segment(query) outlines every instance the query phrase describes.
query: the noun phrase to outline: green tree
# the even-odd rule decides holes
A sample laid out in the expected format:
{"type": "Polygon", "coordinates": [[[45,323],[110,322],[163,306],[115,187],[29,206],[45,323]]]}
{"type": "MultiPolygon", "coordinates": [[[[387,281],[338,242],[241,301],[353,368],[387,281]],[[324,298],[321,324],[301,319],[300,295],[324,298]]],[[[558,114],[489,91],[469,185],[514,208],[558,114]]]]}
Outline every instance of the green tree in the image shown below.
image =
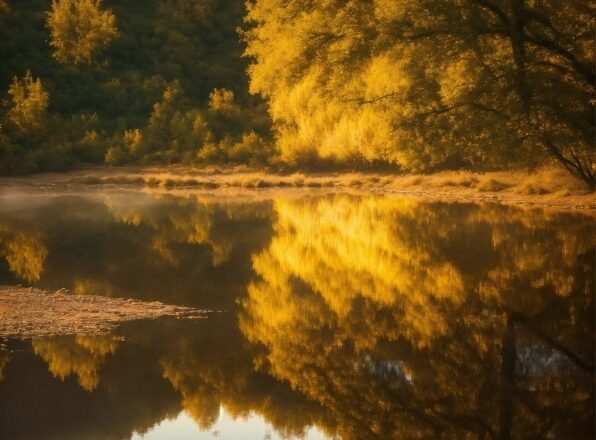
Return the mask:
{"type": "Polygon", "coordinates": [[[54,50],[54,58],[61,63],[66,64],[70,63],[77,64],[91,64],[97,54],[106,48],[117,35],[116,19],[111,10],[101,10],[101,0],[52,0],[52,10],[47,13],[47,26],[50,31],[50,44],[54,50]]]}

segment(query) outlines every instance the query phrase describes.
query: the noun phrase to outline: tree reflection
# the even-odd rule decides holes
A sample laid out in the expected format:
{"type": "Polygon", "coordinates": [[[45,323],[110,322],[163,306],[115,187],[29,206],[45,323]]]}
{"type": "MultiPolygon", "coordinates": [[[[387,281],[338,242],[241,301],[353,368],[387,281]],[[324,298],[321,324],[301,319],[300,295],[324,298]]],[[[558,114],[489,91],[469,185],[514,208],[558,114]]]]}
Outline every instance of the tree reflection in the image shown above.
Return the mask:
{"type": "MultiPolygon", "coordinates": [[[[179,398],[168,382],[161,378],[156,352],[157,348],[140,342],[119,344],[112,355],[113,342],[103,338],[73,337],[53,338],[41,344],[37,343],[39,355],[27,348],[24,342],[11,346],[11,359],[6,368],[5,380],[0,382],[0,439],[93,440],[119,440],[131,438],[133,431],[143,435],[153,426],[163,420],[176,417],[180,410],[179,398]],[[66,376],[71,376],[71,380],[62,380],[47,368],[58,370],[66,376]],[[94,381],[92,392],[82,387],[90,376],[94,381]],[[39,356],[48,356],[49,362],[39,356]],[[83,379],[77,383],[79,373],[83,379]]],[[[154,334],[155,341],[159,341],[159,334],[154,334]]]]}
{"type": "Polygon", "coordinates": [[[220,404],[234,418],[249,416],[253,413],[257,413],[274,426],[276,430],[287,436],[304,434],[307,427],[316,424],[320,424],[319,419],[323,414],[321,407],[315,402],[311,402],[299,393],[293,392],[287,384],[281,383],[255,368],[255,349],[244,340],[238,330],[233,316],[225,316],[220,318],[215,317],[195,331],[175,334],[176,340],[169,343],[160,360],[164,376],[180,394],[182,406],[202,430],[211,429],[219,417],[220,404]]]}
{"type": "Polygon", "coordinates": [[[35,354],[41,357],[48,364],[48,368],[53,376],[63,381],[72,374],[76,375],[78,382],[84,390],[91,392],[99,385],[99,370],[108,355],[114,355],[119,342],[109,336],[90,336],[78,335],[76,336],[58,336],[47,338],[34,338],[32,344],[35,354]]]}
{"type": "Polygon", "coordinates": [[[209,247],[212,258],[212,264],[215,268],[228,261],[232,250],[242,236],[238,234],[238,228],[225,228],[232,223],[267,219],[271,215],[265,205],[241,203],[221,204],[198,200],[181,198],[161,200],[158,206],[156,202],[131,204],[129,197],[104,196],[104,202],[116,221],[138,227],[147,226],[151,232],[151,248],[168,264],[174,267],[179,266],[180,258],[176,252],[176,245],[203,245],[209,247]]]}
{"type": "Polygon", "coordinates": [[[4,222],[0,222],[0,256],[5,258],[8,264],[10,271],[21,280],[33,283],[39,281],[44,267],[44,262],[47,256],[48,252],[41,233],[37,228],[20,227],[4,222]]]}
{"type": "Polygon", "coordinates": [[[58,197],[48,206],[36,206],[34,202],[26,210],[4,214],[0,228],[0,255],[8,264],[0,264],[0,277],[11,283],[26,281],[50,290],[64,288],[79,294],[92,294],[164,301],[170,303],[227,309],[235,304],[235,298],[241,295],[251,274],[250,254],[265,245],[270,236],[271,202],[252,203],[240,202],[221,203],[178,197],[158,197],[125,193],[112,193],[98,197],[58,197]],[[37,220],[34,227],[29,224],[31,216],[37,220]],[[144,276],[130,276],[142,272],[144,276]]]}
{"type": "Polygon", "coordinates": [[[594,247],[591,219],[495,206],[424,204],[392,198],[335,197],[276,203],[275,236],[268,248],[254,257],[253,265],[260,278],[249,285],[239,325],[248,339],[265,346],[266,370],[330,411],[336,423],[327,429],[339,432],[343,438],[422,438],[442,435],[459,438],[470,436],[500,438],[574,434],[577,439],[592,431],[593,398],[591,394],[593,347],[593,306],[594,247]]]}
{"type": "MultiPolygon", "coordinates": [[[[102,427],[89,413],[110,409],[116,433],[144,432],[157,421],[185,409],[201,428],[209,430],[218,419],[220,406],[235,418],[257,413],[284,435],[300,435],[314,424],[331,437],[346,439],[405,438],[590,438],[593,431],[594,386],[594,218],[589,216],[493,205],[426,203],[391,197],[328,196],[297,199],[279,199],[272,203],[203,203],[198,200],[166,197],[162,200],[111,195],[97,204],[75,200],[69,210],[44,211],[43,235],[48,254],[40,284],[71,286],[76,293],[136,296],[189,305],[213,303],[228,311],[197,322],[170,320],[127,324],[118,330],[127,341],[119,345],[102,337],[67,337],[33,340],[37,360],[24,369],[20,353],[5,367],[6,379],[0,383],[0,435],[27,429],[10,422],[19,411],[6,396],[36,379],[15,406],[22,409],[41,392],[38,415],[54,401],[74,399],[82,426],[53,423],[53,417],[44,417],[36,433],[49,426],[58,439],[66,429],[76,433],[101,432],[102,427]],[[130,400],[127,416],[116,416],[130,400]]],[[[72,410],[55,410],[70,420],[72,410]]]]}

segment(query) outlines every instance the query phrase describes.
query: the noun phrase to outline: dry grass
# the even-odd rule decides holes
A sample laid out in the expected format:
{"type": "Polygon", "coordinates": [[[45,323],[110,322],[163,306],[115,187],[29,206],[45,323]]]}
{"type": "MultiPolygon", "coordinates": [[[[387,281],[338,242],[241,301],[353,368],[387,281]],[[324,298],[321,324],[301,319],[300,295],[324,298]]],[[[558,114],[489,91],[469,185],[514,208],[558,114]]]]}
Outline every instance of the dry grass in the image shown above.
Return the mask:
{"type": "Polygon", "coordinates": [[[487,192],[498,192],[509,188],[515,185],[513,184],[493,177],[489,177],[480,181],[476,186],[478,191],[487,192]]]}
{"type": "Polygon", "coordinates": [[[540,169],[530,173],[524,170],[501,172],[475,173],[467,171],[448,171],[432,174],[416,175],[380,173],[269,173],[252,169],[245,166],[223,168],[219,167],[195,168],[176,167],[148,168],[102,168],[59,174],[36,175],[20,178],[0,178],[0,186],[27,184],[40,186],[50,183],[55,186],[75,187],[80,185],[145,187],[149,189],[162,191],[187,190],[192,191],[236,189],[240,191],[250,191],[306,189],[336,189],[365,192],[402,193],[443,200],[482,199],[489,198],[493,200],[560,206],[575,206],[596,208],[595,195],[581,182],[575,179],[562,169],[553,167],[540,169]]]}
{"type": "Polygon", "coordinates": [[[550,167],[537,170],[531,173],[523,171],[475,173],[467,171],[451,171],[425,175],[417,175],[397,176],[391,181],[391,186],[395,188],[407,188],[416,187],[420,189],[461,188],[474,189],[479,192],[488,192],[499,193],[505,191],[509,191],[517,194],[536,195],[554,194],[565,189],[569,193],[584,193],[589,192],[584,184],[570,176],[565,170],[550,167]]]}

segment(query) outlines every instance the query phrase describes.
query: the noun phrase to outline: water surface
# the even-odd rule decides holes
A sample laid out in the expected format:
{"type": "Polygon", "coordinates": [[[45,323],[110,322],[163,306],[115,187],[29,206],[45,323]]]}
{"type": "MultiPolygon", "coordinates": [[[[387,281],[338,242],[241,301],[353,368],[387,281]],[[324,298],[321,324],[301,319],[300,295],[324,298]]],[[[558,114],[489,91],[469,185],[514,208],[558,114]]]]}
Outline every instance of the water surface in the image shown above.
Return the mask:
{"type": "Polygon", "coordinates": [[[307,438],[312,439],[475,438],[593,438],[594,428],[594,218],[588,215],[493,205],[428,203],[406,198],[325,194],[254,201],[156,195],[139,192],[101,191],[76,194],[3,194],[0,200],[0,283],[69,290],[75,294],[133,298],[215,310],[207,319],[138,321],[123,325],[112,335],[75,335],[5,342],[0,354],[0,438],[35,439],[307,438]]]}

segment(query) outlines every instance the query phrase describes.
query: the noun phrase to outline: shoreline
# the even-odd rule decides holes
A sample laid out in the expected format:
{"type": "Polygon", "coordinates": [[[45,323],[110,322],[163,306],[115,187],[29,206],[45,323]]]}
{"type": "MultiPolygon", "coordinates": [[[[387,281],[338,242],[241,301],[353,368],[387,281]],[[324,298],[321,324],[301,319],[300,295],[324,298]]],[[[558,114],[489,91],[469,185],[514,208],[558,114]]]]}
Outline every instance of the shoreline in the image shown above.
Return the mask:
{"type": "Polygon", "coordinates": [[[596,211],[596,193],[588,190],[584,185],[564,171],[554,168],[544,168],[530,174],[525,171],[505,171],[481,173],[466,171],[448,171],[431,174],[393,174],[385,172],[350,172],[274,173],[239,167],[222,168],[218,167],[193,168],[177,166],[153,167],[92,168],[60,173],[47,173],[14,177],[0,177],[0,192],[8,193],[18,191],[67,191],[107,189],[126,189],[141,190],[149,193],[185,196],[197,195],[206,198],[270,198],[276,196],[342,191],[358,194],[373,194],[411,197],[429,201],[494,203],[566,210],[596,211]]]}

